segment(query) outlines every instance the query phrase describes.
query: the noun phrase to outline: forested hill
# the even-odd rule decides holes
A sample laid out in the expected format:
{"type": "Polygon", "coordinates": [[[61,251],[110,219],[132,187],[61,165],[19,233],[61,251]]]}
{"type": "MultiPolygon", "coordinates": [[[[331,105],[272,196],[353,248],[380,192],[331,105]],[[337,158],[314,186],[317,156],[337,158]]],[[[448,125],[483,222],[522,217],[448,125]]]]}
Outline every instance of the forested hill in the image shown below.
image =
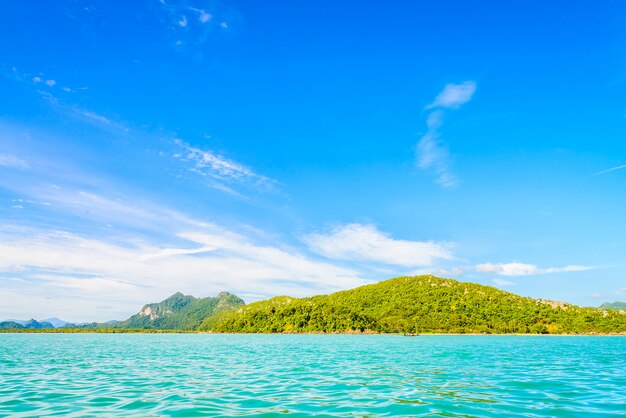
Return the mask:
{"type": "Polygon", "coordinates": [[[611,302],[613,303],[606,302],[599,306],[599,308],[605,309],[620,310],[625,310],[626,312],[626,302],[617,301],[615,302],[611,302]]]}
{"type": "Polygon", "coordinates": [[[108,324],[97,324],[98,327],[115,328],[148,329],[181,330],[194,330],[200,325],[202,321],[222,311],[234,309],[244,305],[244,301],[238,297],[227,292],[220,293],[217,297],[197,298],[179,292],[158,303],[147,304],[136,314],[126,320],[108,324]]]}
{"type": "Polygon", "coordinates": [[[225,311],[207,318],[198,329],[216,332],[270,333],[283,332],[327,332],[366,331],[386,333],[556,333],[599,333],[626,332],[626,314],[597,308],[583,308],[565,303],[521,297],[492,287],[429,276],[397,278],[328,295],[305,298],[278,297],[244,306],[232,311],[225,311]]]}

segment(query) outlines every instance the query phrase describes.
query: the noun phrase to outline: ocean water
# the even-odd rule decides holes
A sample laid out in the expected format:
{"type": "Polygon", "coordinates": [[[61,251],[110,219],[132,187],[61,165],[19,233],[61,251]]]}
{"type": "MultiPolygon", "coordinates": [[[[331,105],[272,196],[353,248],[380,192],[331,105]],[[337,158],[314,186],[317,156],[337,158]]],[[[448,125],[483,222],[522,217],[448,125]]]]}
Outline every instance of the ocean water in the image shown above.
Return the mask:
{"type": "Polygon", "coordinates": [[[308,416],[548,416],[565,417],[626,416],[626,337],[607,337],[422,336],[411,338],[397,336],[307,335],[49,334],[0,334],[0,416],[234,416],[308,416]]]}

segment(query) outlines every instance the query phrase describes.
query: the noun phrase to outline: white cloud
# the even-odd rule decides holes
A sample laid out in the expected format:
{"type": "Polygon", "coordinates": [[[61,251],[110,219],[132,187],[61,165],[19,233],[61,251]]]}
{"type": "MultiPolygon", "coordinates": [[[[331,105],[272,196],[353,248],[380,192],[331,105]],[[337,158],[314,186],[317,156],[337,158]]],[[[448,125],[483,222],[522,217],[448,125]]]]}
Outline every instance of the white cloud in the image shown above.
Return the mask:
{"type": "MultiPolygon", "coordinates": [[[[191,146],[179,140],[174,142],[185,150],[184,154],[174,154],[174,157],[194,164],[190,171],[203,176],[209,176],[216,179],[230,183],[235,183],[251,185],[261,189],[271,190],[275,187],[276,181],[256,173],[251,169],[239,163],[221,156],[210,150],[203,150],[199,148],[191,146]]],[[[226,191],[234,192],[232,189],[220,183],[215,184],[211,183],[212,187],[226,191]]]]}
{"type": "Polygon", "coordinates": [[[227,22],[221,22],[220,27],[223,29],[228,29],[228,25],[227,22]]]}
{"type": "Polygon", "coordinates": [[[476,89],[476,83],[473,81],[467,81],[461,84],[447,84],[432,104],[428,105],[426,109],[437,108],[429,113],[426,122],[428,128],[426,133],[421,137],[416,146],[416,163],[419,168],[423,170],[430,170],[435,177],[435,182],[445,188],[454,188],[460,184],[458,177],[451,171],[452,161],[447,145],[441,140],[439,129],[443,121],[444,109],[455,109],[468,102],[472,97],[476,89]]]}
{"type": "Polygon", "coordinates": [[[39,280],[60,288],[73,289],[92,293],[101,292],[109,292],[113,295],[117,292],[140,291],[141,287],[121,281],[117,279],[103,277],[85,278],[62,276],[51,274],[32,274],[28,278],[39,280]]]}
{"type": "Polygon", "coordinates": [[[459,181],[456,175],[451,172],[451,159],[447,147],[440,139],[440,135],[438,129],[441,124],[443,115],[440,111],[435,111],[428,116],[427,123],[428,131],[419,141],[416,148],[417,166],[423,170],[431,170],[435,176],[435,182],[445,188],[453,188],[459,185],[459,181]]]}
{"type": "Polygon", "coordinates": [[[103,116],[92,111],[84,110],[85,109],[76,108],[76,111],[81,115],[93,121],[99,122],[104,124],[109,125],[111,124],[111,120],[103,116]]]}
{"type": "Polygon", "coordinates": [[[626,168],[626,165],[621,165],[619,166],[613,167],[608,169],[597,172],[592,175],[595,176],[596,176],[619,170],[624,169],[626,168]]]}
{"type": "Polygon", "coordinates": [[[48,80],[44,83],[50,87],[54,87],[56,85],[56,81],[54,80],[48,80]]]}
{"type": "Polygon", "coordinates": [[[282,294],[304,296],[346,289],[367,283],[361,272],[312,257],[302,250],[286,247],[276,243],[276,237],[241,224],[238,231],[200,220],[155,204],[126,197],[114,198],[81,191],[49,186],[22,190],[30,195],[33,202],[44,201],[52,203],[49,210],[88,219],[89,223],[73,220],[72,225],[81,224],[80,233],[60,229],[29,228],[0,223],[0,317],[60,316],[74,321],[119,319],[132,314],[144,303],[161,300],[177,291],[200,296],[210,296],[225,290],[240,295],[255,295],[257,299],[282,294]],[[96,238],[89,236],[90,224],[94,229],[96,238]]]}
{"type": "Polygon", "coordinates": [[[499,286],[503,287],[507,286],[511,286],[515,284],[515,283],[503,279],[499,279],[495,278],[497,279],[492,279],[491,282],[499,286]]]}
{"type": "Polygon", "coordinates": [[[306,235],[302,240],[308,245],[310,250],[331,259],[344,260],[353,260],[369,262],[374,262],[407,267],[430,266],[438,259],[452,259],[451,244],[447,243],[412,241],[394,239],[381,232],[375,227],[371,225],[355,224],[348,224],[336,227],[327,233],[317,233],[306,235]]]}
{"type": "MultiPolygon", "coordinates": [[[[84,237],[68,232],[56,231],[21,230],[19,234],[5,227],[0,236],[0,274],[21,278],[19,285],[32,298],[21,308],[24,312],[40,302],[35,289],[45,290],[46,297],[56,300],[65,300],[71,306],[75,297],[87,298],[105,303],[112,299],[125,306],[129,315],[140,307],[137,301],[141,296],[141,304],[162,299],[177,291],[203,296],[213,295],[225,290],[237,293],[252,293],[265,296],[288,294],[299,296],[337,291],[366,283],[356,271],[313,260],[293,250],[282,249],[275,246],[257,244],[249,237],[209,224],[177,233],[179,244],[175,246],[118,238],[115,243],[84,237]]],[[[91,309],[73,320],[104,320],[110,317],[108,309],[91,309]]],[[[15,287],[5,280],[0,280],[0,307],[3,315],[8,315],[4,308],[9,301],[4,299],[1,290],[8,291],[15,287]]],[[[66,312],[62,310],[44,314],[65,316],[66,312]]]]}
{"type": "Polygon", "coordinates": [[[212,19],[212,15],[206,12],[205,10],[191,7],[189,9],[197,13],[198,15],[198,20],[203,24],[208,22],[212,19]]]}
{"type": "Polygon", "coordinates": [[[203,8],[190,6],[190,1],[172,1],[162,2],[158,12],[164,14],[169,25],[173,25],[170,29],[176,28],[177,30],[169,31],[173,37],[172,44],[178,52],[185,53],[191,52],[198,57],[203,54],[200,47],[210,40],[214,38],[216,29],[220,27],[225,28],[225,23],[219,23],[223,22],[224,16],[230,16],[239,14],[228,5],[226,11],[221,5],[214,3],[208,4],[205,2],[203,8]],[[206,9],[210,8],[210,12],[206,9]]]}
{"type": "Polygon", "coordinates": [[[0,166],[16,168],[25,169],[23,168],[28,168],[28,164],[23,160],[11,154],[0,153],[0,166]]]}
{"type": "Polygon", "coordinates": [[[470,101],[476,90],[476,82],[472,81],[467,81],[460,84],[452,84],[454,83],[447,84],[434,101],[434,102],[427,106],[427,108],[434,108],[438,107],[455,109],[470,101]]]}
{"type": "Polygon", "coordinates": [[[567,272],[583,271],[592,269],[595,267],[573,265],[569,266],[554,268],[541,268],[535,265],[516,262],[510,263],[501,263],[497,264],[491,263],[487,263],[476,265],[476,269],[478,272],[489,273],[493,273],[504,276],[525,276],[545,274],[567,272]]]}
{"type": "Polygon", "coordinates": [[[439,274],[443,276],[451,277],[452,278],[457,277],[463,275],[464,271],[460,268],[458,267],[454,267],[450,269],[439,269],[439,274]]]}
{"type": "Polygon", "coordinates": [[[36,76],[34,77],[33,77],[32,81],[35,83],[39,83],[43,81],[40,77],[36,76]]]}

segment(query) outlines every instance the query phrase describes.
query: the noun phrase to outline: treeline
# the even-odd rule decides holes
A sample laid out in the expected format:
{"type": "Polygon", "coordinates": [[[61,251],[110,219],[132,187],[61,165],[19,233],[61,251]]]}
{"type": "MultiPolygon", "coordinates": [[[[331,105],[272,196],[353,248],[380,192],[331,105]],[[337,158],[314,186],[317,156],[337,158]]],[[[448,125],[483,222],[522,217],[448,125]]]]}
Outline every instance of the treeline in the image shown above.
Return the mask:
{"type": "Polygon", "coordinates": [[[226,311],[206,319],[197,329],[207,331],[233,333],[287,333],[344,332],[407,333],[504,333],[558,334],[621,333],[626,332],[626,315],[597,308],[583,308],[563,303],[557,303],[518,296],[492,287],[429,276],[402,277],[329,295],[304,298],[278,297],[248,305],[233,311],[226,311]]]}
{"type": "Polygon", "coordinates": [[[62,327],[58,328],[29,329],[25,328],[14,328],[0,329],[0,333],[57,333],[61,334],[66,333],[118,333],[122,334],[133,333],[146,333],[150,334],[171,333],[194,333],[198,331],[190,330],[180,330],[145,328],[116,328],[94,327],[62,327]]]}
{"type": "Polygon", "coordinates": [[[559,334],[626,333],[626,315],[624,311],[596,308],[584,308],[564,303],[522,297],[493,287],[428,276],[397,278],[328,295],[300,298],[281,296],[247,305],[235,295],[224,292],[213,298],[196,298],[177,293],[161,302],[145,305],[140,312],[124,321],[112,323],[95,323],[72,327],[40,329],[0,329],[0,332],[95,333],[137,333],[192,332],[202,331],[228,333],[325,333],[348,332],[397,333],[486,333],[559,334]]]}

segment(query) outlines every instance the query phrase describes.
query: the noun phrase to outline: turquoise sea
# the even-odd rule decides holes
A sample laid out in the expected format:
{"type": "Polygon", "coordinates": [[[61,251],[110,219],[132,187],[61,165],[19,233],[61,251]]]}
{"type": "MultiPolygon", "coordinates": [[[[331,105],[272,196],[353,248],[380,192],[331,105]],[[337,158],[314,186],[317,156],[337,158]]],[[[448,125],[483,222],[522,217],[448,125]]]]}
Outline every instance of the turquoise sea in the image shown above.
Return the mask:
{"type": "Polygon", "coordinates": [[[317,415],[322,416],[546,416],[568,417],[626,416],[626,337],[418,336],[310,335],[86,334],[0,334],[0,416],[249,416],[317,415]]]}

